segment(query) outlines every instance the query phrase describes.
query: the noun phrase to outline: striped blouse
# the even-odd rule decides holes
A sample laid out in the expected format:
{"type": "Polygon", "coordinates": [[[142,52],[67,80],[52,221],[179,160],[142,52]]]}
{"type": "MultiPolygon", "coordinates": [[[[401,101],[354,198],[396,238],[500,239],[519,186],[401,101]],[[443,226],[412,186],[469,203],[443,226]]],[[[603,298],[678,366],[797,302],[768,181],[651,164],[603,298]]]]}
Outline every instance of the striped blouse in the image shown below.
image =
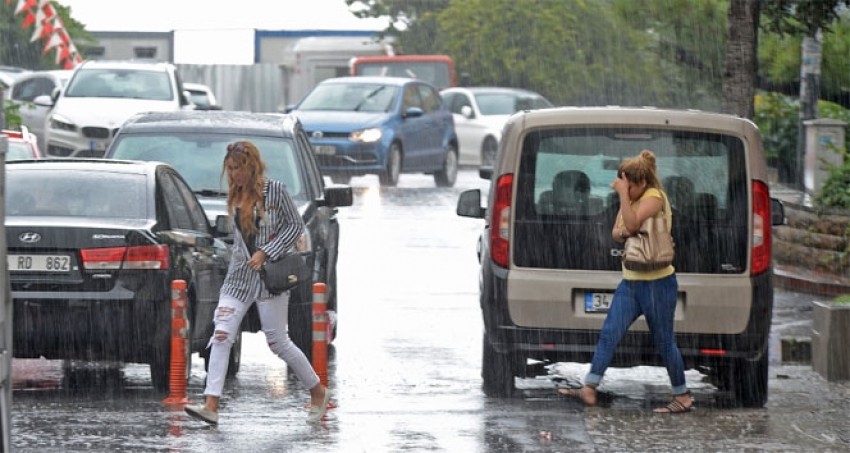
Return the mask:
{"type": "MultiPolygon", "coordinates": [[[[282,182],[266,178],[264,185],[266,217],[260,220],[258,232],[253,238],[255,248],[265,252],[268,260],[276,259],[287,250],[293,247],[304,229],[304,223],[293,201],[286,191],[285,186],[282,182]]],[[[250,257],[245,241],[235,223],[235,219],[231,218],[234,235],[234,242],[228,270],[220,294],[234,297],[246,303],[252,298],[267,298],[271,295],[265,288],[258,272],[248,267],[247,262],[250,257]]]]}

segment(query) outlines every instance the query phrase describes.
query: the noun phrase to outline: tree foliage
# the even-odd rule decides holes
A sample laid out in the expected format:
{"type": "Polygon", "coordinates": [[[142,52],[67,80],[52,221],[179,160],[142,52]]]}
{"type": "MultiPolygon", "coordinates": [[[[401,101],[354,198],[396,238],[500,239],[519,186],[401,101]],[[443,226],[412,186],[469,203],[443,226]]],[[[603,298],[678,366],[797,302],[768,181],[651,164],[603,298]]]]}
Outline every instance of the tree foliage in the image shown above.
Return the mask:
{"type": "Polygon", "coordinates": [[[771,0],[762,2],[762,14],[765,18],[763,29],[767,31],[782,35],[787,34],[802,36],[803,35],[813,35],[819,30],[827,32],[838,17],[838,7],[847,6],[847,2],[843,0],[771,0]]]}
{"type": "MultiPolygon", "coordinates": [[[[360,16],[389,16],[407,27],[395,27],[386,32],[395,34],[404,53],[447,53],[455,59],[459,72],[469,75],[467,84],[513,86],[537,90],[559,104],[584,105],[617,104],[716,109],[719,105],[720,77],[722,73],[726,0],[649,0],[641,2],[622,0],[438,0],[369,0],[360,16]]],[[[362,3],[355,0],[347,0],[349,4],[362,3]]]]}

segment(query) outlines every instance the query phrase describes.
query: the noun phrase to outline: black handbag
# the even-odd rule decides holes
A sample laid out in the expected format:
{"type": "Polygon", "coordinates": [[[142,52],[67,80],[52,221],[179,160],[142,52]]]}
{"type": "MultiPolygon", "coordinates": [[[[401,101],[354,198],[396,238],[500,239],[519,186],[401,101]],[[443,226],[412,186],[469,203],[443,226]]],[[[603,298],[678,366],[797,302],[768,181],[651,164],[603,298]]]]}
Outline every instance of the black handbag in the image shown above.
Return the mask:
{"type": "MultiPolygon", "coordinates": [[[[302,255],[296,251],[286,251],[275,260],[267,260],[264,264],[260,271],[261,278],[268,292],[275,295],[292,289],[305,280],[309,279],[311,275],[311,271],[302,255]]],[[[242,236],[250,256],[255,252],[255,248],[252,242],[252,238],[246,238],[237,219],[234,223],[242,236]]],[[[238,208],[235,215],[238,219],[238,208]]]]}
{"type": "Polygon", "coordinates": [[[310,277],[310,270],[303,256],[297,252],[286,252],[280,256],[277,260],[266,262],[260,272],[263,281],[268,291],[273,294],[278,294],[292,289],[302,282],[310,277]]]}

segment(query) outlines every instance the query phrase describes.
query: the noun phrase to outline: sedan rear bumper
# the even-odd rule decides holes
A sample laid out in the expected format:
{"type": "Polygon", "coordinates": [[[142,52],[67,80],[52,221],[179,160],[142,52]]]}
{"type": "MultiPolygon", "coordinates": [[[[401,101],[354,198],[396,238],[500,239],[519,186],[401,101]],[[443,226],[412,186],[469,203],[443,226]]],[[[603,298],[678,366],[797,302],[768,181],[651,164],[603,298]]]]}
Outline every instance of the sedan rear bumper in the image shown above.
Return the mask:
{"type": "Polygon", "coordinates": [[[12,293],[14,308],[13,351],[14,357],[23,358],[44,357],[48,359],[137,362],[150,364],[161,337],[161,332],[169,326],[171,313],[168,285],[149,285],[142,291],[132,292],[121,287],[104,293],[34,292],[16,291],[12,293]]]}

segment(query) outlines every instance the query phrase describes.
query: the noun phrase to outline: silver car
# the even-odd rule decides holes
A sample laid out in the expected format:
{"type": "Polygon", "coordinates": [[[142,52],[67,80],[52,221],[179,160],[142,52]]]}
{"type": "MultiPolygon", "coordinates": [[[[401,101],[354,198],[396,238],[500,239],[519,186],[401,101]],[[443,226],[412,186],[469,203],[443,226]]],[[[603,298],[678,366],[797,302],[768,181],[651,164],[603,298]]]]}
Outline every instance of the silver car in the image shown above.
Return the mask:
{"type": "MultiPolygon", "coordinates": [[[[743,406],[761,407],[767,402],[768,340],[773,305],[771,225],[783,222],[782,205],[770,197],[766,161],[760,133],[752,121],[728,115],[693,111],[644,108],[553,108],[514,114],[505,126],[496,167],[479,171],[492,182],[486,208],[479,190],[463,191],[458,201],[458,215],[486,219],[479,245],[480,275],[480,300],[484,323],[482,374],[484,392],[495,397],[513,393],[515,377],[529,374],[528,359],[552,362],[590,362],[614,292],[622,277],[622,245],[612,241],[611,232],[619,207],[619,198],[610,187],[622,160],[648,148],[656,154],[658,169],[673,210],[674,264],[679,285],[675,322],[676,339],[687,367],[702,371],[743,406]]],[[[645,322],[639,318],[619,345],[612,366],[659,365],[660,360],[645,322]]]]}

